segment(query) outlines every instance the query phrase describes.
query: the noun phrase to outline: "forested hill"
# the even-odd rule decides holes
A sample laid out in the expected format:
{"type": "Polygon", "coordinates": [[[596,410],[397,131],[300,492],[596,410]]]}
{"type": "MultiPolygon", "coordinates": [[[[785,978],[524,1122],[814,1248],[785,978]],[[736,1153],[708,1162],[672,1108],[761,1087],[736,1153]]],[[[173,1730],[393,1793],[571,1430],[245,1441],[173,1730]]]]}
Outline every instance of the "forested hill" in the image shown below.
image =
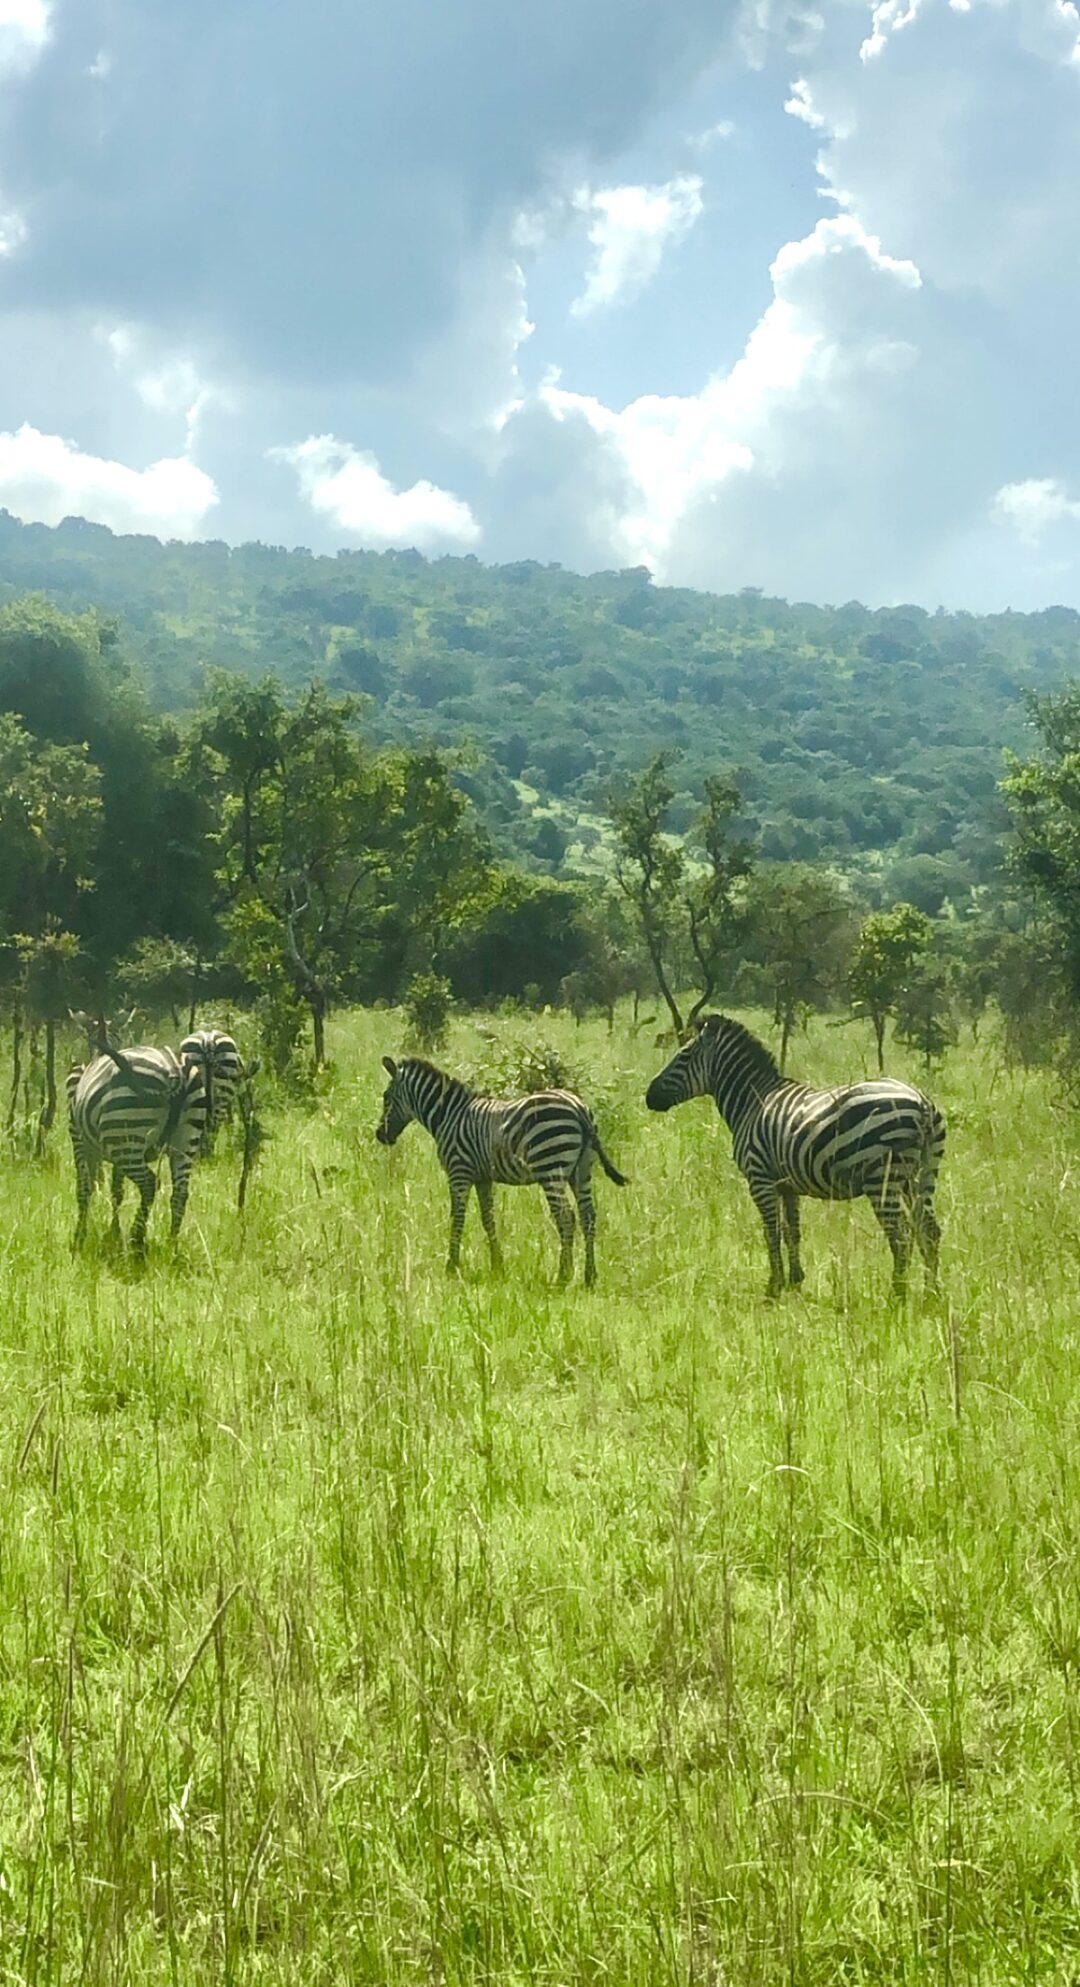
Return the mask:
{"type": "Polygon", "coordinates": [[[1024,691],[1048,688],[1080,672],[1080,615],[1069,609],[980,617],[921,610],[793,605],[749,591],[724,597],[655,586],[642,568],[585,577],[529,562],[489,569],[472,557],[426,560],[416,552],[313,554],[260,545],[166,544],[70,519],[55,529],[22,524],[0,511],[0,601],[33,589],[70,608],[91,606],[120,620],[123,651],[141,668],[156,706],[179,711],[199,697],[206,665],[303,682],[318,673],[333,687],[370,696],[370,727],[378,737],[476,748],[467,780],[503,847],[547,863],[588,866],[602,854],[600,810],[614,774],[639,767],[661,747],[679,754],[673,827],[689,817],[702,774],[719,766],[735,768],[764,855],[871,865],[917,854],[942,857],[976,881],[992,863],[1002,746],[1024,743],[1024,691]]]}

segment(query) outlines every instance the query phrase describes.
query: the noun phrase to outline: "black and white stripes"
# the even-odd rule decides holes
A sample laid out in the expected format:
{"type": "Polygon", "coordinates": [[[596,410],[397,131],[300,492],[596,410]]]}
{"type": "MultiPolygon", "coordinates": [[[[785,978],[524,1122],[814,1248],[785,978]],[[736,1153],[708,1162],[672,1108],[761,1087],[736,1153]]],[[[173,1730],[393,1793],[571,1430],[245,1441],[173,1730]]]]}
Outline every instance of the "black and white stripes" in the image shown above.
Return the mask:
{"type": "Polygon", "coordinates": [[[449,1182],[451,1205],[449,1270],[458,1269],[462,1231],[469,1193],[475,1186],[494,1268],[502,1268],[494,1217],[493,1185],[538,1185],[545,1194],[560,1240],[559,1282],[568,1282],[573,1270],[574,1211],[565,1191],[568,1184],[576,1201],[585,1240],[585,1282],[595,1282],[595,1214],[590,1181],[594,1153],[613,1182],[627,1184],[603,1150],[593,1116],[578,1095],[564,1090],[542,1091],[510,1102],[476,1095],[469,1087],[421,1058],[408,1058],[399,1063],[382,1058],[390,1077],[376,1136],[382,1144],[393,1145],[408,1123],[416,1119],[431,1133],[449,1182]]]}
{"type": "Polygon", "coordinates": [[[178,1055],[170,1049],[145,1046],[122,1051],[112,1049],[69,1073],[67,1084],[69,1123],[76,1164],[78,1218],[73,1245],[78,1249],[84,1238],[89,1204],[102,1164],[112,1168],[113,1229],[117,1231],[125,1181],[132,1180],[140,1193],[140,1203],[130,1237],[137,1252],[144,1248],[148,1219],[158,1185],[152,1163],[162,1155],[168,1156],[171,1181],[171,1233],[178,1234],[187,1202],[191,1168],[209,1130],[226,1112],[244,1069],[233,1038],[215,1029],[185,1040],[178,1055]]]}
{"type": "Polygon", "coordinates": [[[645,1098],[649,1108],[660,1113],[693,1097],[711,1094],[732,1132],[734,1157],[745,1177],[764,1224],[770,1264],[769,1296],[777,1296],[784,1285],[781,1231],[787,1246],[790,1284],[798,1284],[803,1276],[799,1253],[799,1196],[834,1200],[868,1197],[893,1251],[894,1288],[903,1290],[914,1239],[924,1259],[930,1284],[935,1283],[940,1232],[933,1208],[934,1189],[945,1142],[945,1121],[939,1110],[919,1089],[886,1078],[823,1091],[783,1079],[769,1050],[739,1022],[714,1014],[651,1082],[645,1098]]]}

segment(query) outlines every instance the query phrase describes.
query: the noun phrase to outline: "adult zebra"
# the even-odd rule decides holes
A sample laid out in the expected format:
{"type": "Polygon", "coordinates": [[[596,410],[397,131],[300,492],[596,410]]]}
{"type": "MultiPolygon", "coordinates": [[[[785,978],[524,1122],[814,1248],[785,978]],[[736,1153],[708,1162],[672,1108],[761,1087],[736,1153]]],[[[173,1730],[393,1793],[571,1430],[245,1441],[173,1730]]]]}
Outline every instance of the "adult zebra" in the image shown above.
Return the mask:
{"type": "Polygon", "coordinates": [[[493,1185],[539,1185],[544,1193],[560,1239],[559,1284],[568,1282],[573,1272],[574,1212],[565,1190],[568,1184],[576,1201],[585,1242],[585,1283],[595,1283],[595,1213],[590,1178],[594,1153],[609,1178],[621,1187],[628,1183],[605,1154],[593,1116],[581,1098],[567,1090],[540,1091],[512,1101],[477,1095],[470,1087],[421,1058],[408,1058],[399,1063],[384,1055],[383,1063],[390,1076],[375,1137],[390,1147],[414,1118],[431,1133],[449,1183],[451,1216],[448,1270],[453,1274],[459,1267],[461,1238],[469,1194],[475,1186],[494,1270],[501,1271],[503,1264],[494,1218],[493,1185]]]}
{"type": "Polygon", "coordinates": [[[76,1165],[78,1216],[73,1245],[77,1250],[84,1240],[89,1204],[102,1164],[112,1167],[113,1233],[119,1233],[119,1215],[125,1183],[131,1179],[140,1193],[140,1203],[130,1235],[136,1253],[144,1251],[147,1224],[158,1184],[151,1163],[163,1154],[168,1156],[171,1181],[171,1234],[177,1236],[187,1203],[191,1169],[209,1126],[226,1106],[233,1060],[243,1069],[234,1041],[219,1031],[212,1031],[200,1052],[177,1055],[170,1049],[145,1046],[122,1051],[110,1048],[84,1066],[73,1067],[66,1081],[70,1129],[76,1165]]]}
{"type": "Polygon", "coordinates": [[[787,1246],[790,1285],[801,1283],[799,1196],[841,1200],[867,1196],[886,1235],[893,1257],[895,1293],[903,1293],[914,1238],[924,1259],[929,1286],[936,1286],[940,1229],[933,1210],[933,1196],[945,1142],[945,1120],[936,1106],[918,1088],[883,1078],[823,1091],[783,1078],[769,1049],[741,1024],[723,1015],[711,1015],[649,1085],[645,1103],[659,1113],[694,1097],[712,1094],[733,1135],[733,1153],[764,1223],[770,1265],[769,1298],[778,1296],[784,1286],[781,1229],[787,1246]]]}
{"type": "Polygon", "coordinates": [[[203,1140],[203,1149],[208,1151],[214,1134],[231,1115],[238,1091],[246,1075],[253,1075],[257,1064],[246,1071],[238,1048],[232,1036],[218,1029],[193,1031],[180,1043],[178,1053],[182,1062],[197,1062],[203,1071],[207,1094],[207,1122],[203,1140]]]}

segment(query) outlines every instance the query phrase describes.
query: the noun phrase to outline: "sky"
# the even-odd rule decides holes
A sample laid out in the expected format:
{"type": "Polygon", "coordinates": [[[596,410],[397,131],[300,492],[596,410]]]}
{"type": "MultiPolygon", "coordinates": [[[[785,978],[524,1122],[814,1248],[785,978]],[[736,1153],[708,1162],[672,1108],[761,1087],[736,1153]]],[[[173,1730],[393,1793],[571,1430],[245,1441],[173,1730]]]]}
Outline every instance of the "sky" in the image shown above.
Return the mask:
{"type": "Polygon", "coordinates": [[[584,571],[647,565],[659,582],[728,591],[752,585],[794,599],[994,610],[1080,602],[1080,11],[1068,0],[424,0],[0,0],[0,508],[46,524],[77,514],[126,532],[336,548],[405,546],[496,561],[534,558],[584,571]]]}

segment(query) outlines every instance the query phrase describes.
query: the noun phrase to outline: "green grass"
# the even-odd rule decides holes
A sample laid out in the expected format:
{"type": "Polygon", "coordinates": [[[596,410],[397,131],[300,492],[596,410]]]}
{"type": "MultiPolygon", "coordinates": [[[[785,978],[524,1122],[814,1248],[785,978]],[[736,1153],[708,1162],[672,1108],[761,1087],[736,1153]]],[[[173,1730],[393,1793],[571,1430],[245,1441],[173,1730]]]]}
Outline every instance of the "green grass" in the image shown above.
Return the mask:
{"type": "MultiPolygon", "coordinates": [[[[633,1182],[622,1194],[598,1174],[599,1289],[552,1289],[557,1243],[539,1194],[505,1191],[497,1199],[509,1276],[493,1283],[474,1206],[461,1282],[445,1281],[446,1192],[429,1139],[413,1128],[391,1154],[374,1143],[383,1051],[401,1047],[394,1015],[341,1018],[333,1074],[314,1112],[276,1115],[241,1224],[229,1151],[197,1172],[180,1252],[170,1257],[158,1208],[145,1271],[108,1256],[101,1195],[85,1260],[70,1259],[74,1188],[62,1137],[46,1162],[0,1161],[0,1981],[20,1982],[702,1983],[1073,1983],[1080,1974],[1080,1156],[1072,1122],[1052,1110],[1044,1082],[1002,1072],[993,1043],[959,1052],[930,1085],[952,1119],[942,1183],[944,1302],[890,1306],[888,1253],[868,1209],[805,1205],[805,1291],[767,1306],[762,1234],[716,1115],[704,1102],[652,1121],[639,1099],[665,1054],[644,1034],[536,1023],[593,1076],[606,1142],[633,1182]]],[[[866,1070],[865,1031],[818,1026],[793,1049],[797,1072],[824,1081],[866,1070]]],[[[492,1049],[462,1022],[443,1060],[462,1069],[492,1049]]]]}

